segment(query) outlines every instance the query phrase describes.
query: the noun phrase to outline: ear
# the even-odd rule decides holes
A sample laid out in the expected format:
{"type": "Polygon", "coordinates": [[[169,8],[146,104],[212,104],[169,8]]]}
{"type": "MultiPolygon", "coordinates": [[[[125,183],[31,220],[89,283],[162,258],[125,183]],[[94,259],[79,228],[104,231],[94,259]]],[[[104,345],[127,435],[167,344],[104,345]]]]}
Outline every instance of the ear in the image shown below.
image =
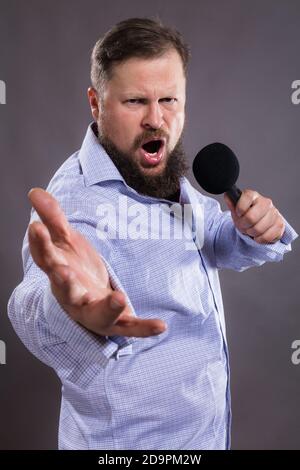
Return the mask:
{"type": "Polygon", "coordinates": [[[93,87],[89,87],[87,91],[88,98],[91,110],[92,115],[95,121],[97,122],[99,114],[99,108],[100,102],[97,91],[93,87]]]}

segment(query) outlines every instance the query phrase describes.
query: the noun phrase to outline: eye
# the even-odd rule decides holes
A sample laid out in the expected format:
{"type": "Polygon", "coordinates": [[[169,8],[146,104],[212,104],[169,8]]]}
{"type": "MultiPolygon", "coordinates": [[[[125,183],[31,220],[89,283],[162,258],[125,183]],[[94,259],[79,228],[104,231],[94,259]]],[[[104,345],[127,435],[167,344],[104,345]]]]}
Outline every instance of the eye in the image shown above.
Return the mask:
{"type": "Polygon", "coordinates": [[[177,103],[177,99],[175,98],[169,97],[165,97],[167,98],[163,98],[159,101],[162,101],[168,104],[175,104],[176,101],[177,103]]]}
{"type": "Polygon", "coordinates": [[[137,104],[142,104],[146,101],[144,99],[140,98],[134,98],[126,100],[126,103],[134,105],[137,104]]]}

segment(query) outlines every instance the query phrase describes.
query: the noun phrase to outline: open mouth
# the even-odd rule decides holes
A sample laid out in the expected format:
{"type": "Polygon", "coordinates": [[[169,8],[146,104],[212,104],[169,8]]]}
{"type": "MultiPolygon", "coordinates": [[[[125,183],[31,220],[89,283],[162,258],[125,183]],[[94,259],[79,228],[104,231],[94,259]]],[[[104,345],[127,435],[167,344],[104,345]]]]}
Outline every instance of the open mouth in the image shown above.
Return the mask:
{"type": "Polygon", "coordinates": [[[162,144],[162,141],[160,140],[153,140],[144,144],[142,147],[147,153],[152,154],[156,154],[159,150],[162,144]]]}
{"type": "Polygon", "coordinates": [[[164,141],[160,139],[154,139],[144,143],[141,147],[141,151],[144,163],[148,166],[152,166],[158,164],[162,158],[163,154],[164,146],[164,141]]]}

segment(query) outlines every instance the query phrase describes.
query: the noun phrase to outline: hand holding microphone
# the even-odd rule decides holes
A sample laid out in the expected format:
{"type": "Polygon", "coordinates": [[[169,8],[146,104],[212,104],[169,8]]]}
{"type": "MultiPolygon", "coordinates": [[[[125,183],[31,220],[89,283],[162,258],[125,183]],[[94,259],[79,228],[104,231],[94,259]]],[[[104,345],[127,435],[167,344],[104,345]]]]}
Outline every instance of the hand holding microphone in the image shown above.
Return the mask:
{"type": "Polygon", "coordinates": [[[239,163],[237,158],[231,149],[225,145],[220,143],[213,143],[203,148],[196,156],[193,163],[193,170],[195,178],[201,187],[206,191],[213,194],[219,194],[224,193],[225,201],[231,213],[233,221],[238,230],[242,233],[250,236],[258,243],[274,243],[282,238],[285,228],[284,219],[273,204],[272,200],[261,195],[256,191],[248,189],[241,191],[235,184],[239,175],[239,163]]]}

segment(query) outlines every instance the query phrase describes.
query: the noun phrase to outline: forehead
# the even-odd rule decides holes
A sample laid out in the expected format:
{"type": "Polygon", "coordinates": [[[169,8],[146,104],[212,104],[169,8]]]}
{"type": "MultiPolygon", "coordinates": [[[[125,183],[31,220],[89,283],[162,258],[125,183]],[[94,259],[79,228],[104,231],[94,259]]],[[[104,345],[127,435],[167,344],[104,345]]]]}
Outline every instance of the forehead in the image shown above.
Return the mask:
{"type": "Polygon", "coordinates": [[[151,89],[158,89],[162,87],[164,90],[177,91],[184,89],[186,81],[182,61],[177,51],[172,49],[161,56],[147,59],[141,58],[131,58],[121,63],[114,66],[112,76],[108,83],[108,85],[125,93],[147,92],[151,89]]]}

